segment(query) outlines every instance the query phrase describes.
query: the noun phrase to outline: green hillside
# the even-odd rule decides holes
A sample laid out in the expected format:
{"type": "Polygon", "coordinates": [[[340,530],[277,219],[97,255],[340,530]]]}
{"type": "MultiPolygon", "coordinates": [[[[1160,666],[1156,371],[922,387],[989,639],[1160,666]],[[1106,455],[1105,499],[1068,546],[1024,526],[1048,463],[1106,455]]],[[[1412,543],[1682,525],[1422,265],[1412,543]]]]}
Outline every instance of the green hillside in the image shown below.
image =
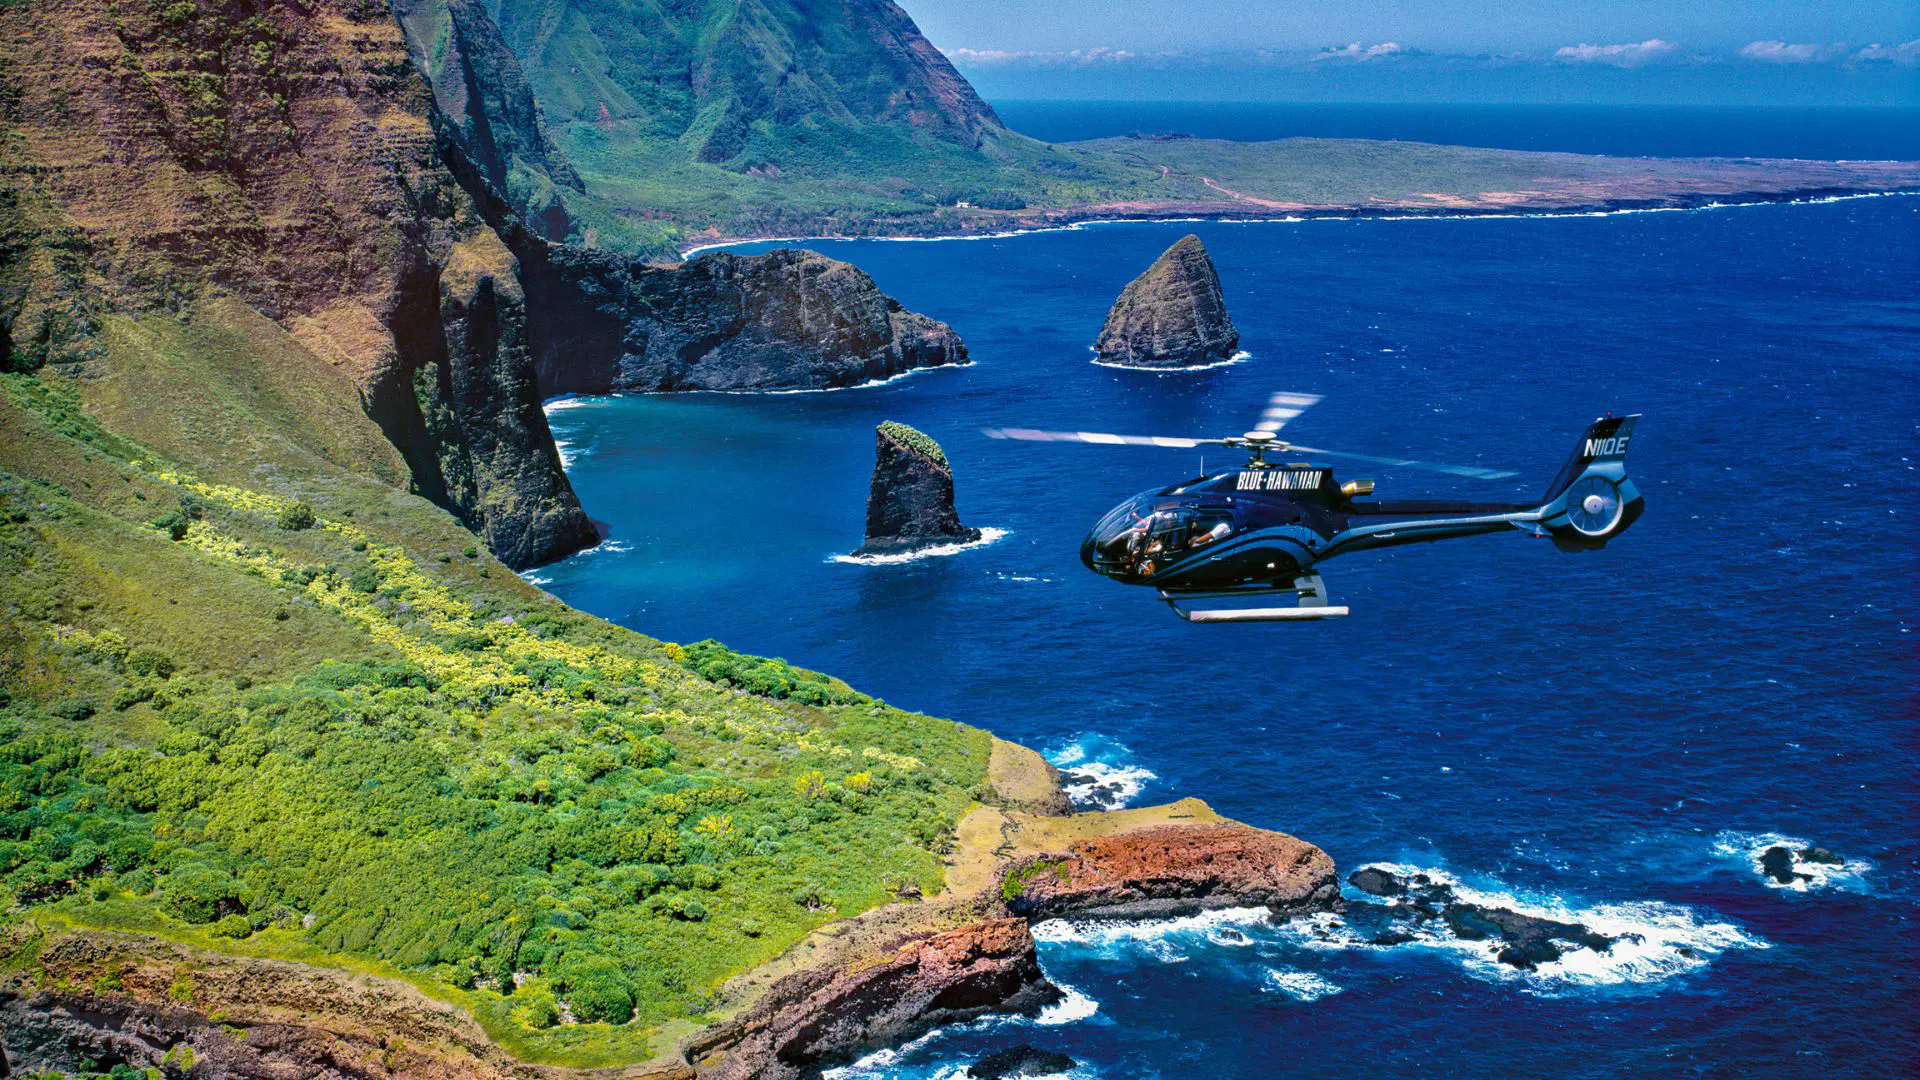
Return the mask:
{"type": "Polygon", "coordinates": [[[983,783],[990,739],[975,729],[898,711],[824,676],[705,643],[682,650],[575,612],[516,578],[438,507],[328,457],[381,456],[378,428],[353,408],[314,407],[292,377],[298,344],[240,306],[213,304],[188,328],[171,317],[109,317],[103,379],[43,372],[0,376],[0,849],[0,903],[9,915],[146,931],[231,951],[376,964],[474,1010],[495,1037],[532,1059],[590,1063],[646,1058],[705,1012],[723,979],[779,953],[816,925],[890,900],[898,887],[940,888],[939,851],[983,783]]]}

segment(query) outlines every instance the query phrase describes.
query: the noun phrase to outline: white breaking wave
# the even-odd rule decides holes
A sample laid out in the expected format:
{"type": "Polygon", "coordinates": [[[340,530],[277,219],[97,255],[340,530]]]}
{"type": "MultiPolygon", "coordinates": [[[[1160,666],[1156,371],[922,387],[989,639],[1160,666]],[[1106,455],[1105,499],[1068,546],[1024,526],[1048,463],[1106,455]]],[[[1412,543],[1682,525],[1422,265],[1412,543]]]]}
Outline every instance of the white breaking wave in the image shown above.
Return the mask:
{"type": "MultiPolygon", "coordinates": [[[[874,1051],[847,1065],[823,1070],[822,1080],[888,1080],[930,1069],[927,1080],[964,1080],[969,1074],[964,1066],[933,1067],[929,1065],[909,1066],[907,1059],[944,1036],[956,1033],[977,1033],[1000,1027],[1029,1025],[1058,1026],[1088,1019],[1098,1012],[1098,1002],[1070,985],[1057,984],[1063,993],[1062,999],[1030,1018],[1014,1014],[992,1014],[967,1023],[935,1028],[916,1038],[897,1046],[874,1051]]],[[[1081,1075],[1080,1069],[1075,1071],[1067,1075],[1081,1075]]]]}
{"type": "Polygon", "coordinates": [[[974,366],[972,360],[962,362],[934,365],[909,369],[893,375],[844,386],[828,387],[759,390],[747,389],[725,390],[691,390],[666,392],[673,394],[715,394],[745,396],[768,396],[806,394],[820,394],[880,387],[928,372],[969,367],[974,366]]]}
{"type": "MultiPolygon", "coordinates": [[[[1456,957],[1470,974],[1488,979],[1529,981],[1538,990],[1549,991],[1579,987],[1651,984],[1703,968],[1714,958],[1731,949],[1769,949],[1771,944],[1731,923],[1707,921],[1691,908],[1658,900],[1576,907],[1557,896],[1535,896],[1468,886],[1443,870],[1376,862],[1371,865],[1403,877],[1418,874],[1451,887],[1457,900],[1484,907],[1504,909],[1528,916],[1584,925],[1594,932],[1617,939],[1608,951],[1565,946],[1561,958],[1526,971],[1496,960],[1501,942],[1457,939],[1440,920],[1429,920],[1414,931],[1415,939],[1395,947],[1430,947],[1456,957]]],[[[1302,946],[1319,949],[1378,948],[1330,912],[1290,924],[1302,946]]],[[[1388,899],[1390,907],[1405,902],[1388,899]]]]}
{"type": "Polygon", "coordinates": [[[1057,1026],[1086,1019],[1096,1014],[1099,1007],[1098,1002],[1075,988],[1064,984],[1058,984],[1064,995],[1060,1001],[1043,1009],[1034,1019],[1034,1023],[1045,1026],[1057,1026]]]}
{"type": "Polygon", "coordinates": [[[1269,968],[1264,972],[1263,981],[1266,986],[1304,1003],[1308,1003],[1342,992],[1344,988],[1318,975],[1304,971],[1269,968]]]}
{"type": "Polygon", "coordinates": [[[1243,350],[1234,353],[1228,359],[1205,364],[1176,366],[1172,367],[1164,366],[1134,365],[1098,360],[1091,361],[1094,365],[1112,369],[1166,374],[1205,371],[1244,363],[1253,356],[1250,352],[1243,350]]]}
{"type": "Polygon", "coordinates": [[[1176,955],[1183,960],[1184,954],[1166,951],[1169,943],[1185,938],[1197,943],[1224,929],[1230,928],[1242,932],[1246,929],[1271,925],[1271,915],[1264,906],[1216,909],[1191,915],[1167,918],[1118,921],[1113,920],[1058,918],[1045,920],[1034,925],[1031,931],[1037,942],[1045,944],[1068,944],[1091,951],[1103,957],[1114,956],[1124,949],[1138,949],[1163,960],[1176,955]]]}
{"type": "Polygon", "coordinates": [[[986,546],[996,542],[1009,534],[1008,529],[990,528],[980,528],[981,538],[970,542],[938,545],[901,553],[869,555],[838,554],[830,557],[828,561],[857,565],[900,565],[930,558],[951,556],[969,550],[986,546]]]}
{"type": "Polygon", "coordinates": [[[1157,778],[1157,774],[1143,767],[1135,766],[1117,766],[1098,761],[1090,761],[1066,766],[1062,789],[1072,803],[1084,805],[1091,804],[1106,810],[1116,810],[1124,807],[1140,794],[1146,783],[1157,778]]]}
{"type": "Polygon", "coordinates": [[[1857,889],[1865,887],[1864,877],[1875,865],[1866,859],[1847,859],[1839,864],[1796,861],[1791,866],[1794,873],[1807,876],[1782,883],[1765,873],[1762,862],[1763,855],[1770,847],[1784,847],[1794,853],[1814,845],[1805,839],[1772,832],[1756,833],[1725,831],[1715,835],[1712,850],[1719,856],[1738,858],[1746,862],[1767,887],[1806,893],[1831,889],[1857,889]]]}

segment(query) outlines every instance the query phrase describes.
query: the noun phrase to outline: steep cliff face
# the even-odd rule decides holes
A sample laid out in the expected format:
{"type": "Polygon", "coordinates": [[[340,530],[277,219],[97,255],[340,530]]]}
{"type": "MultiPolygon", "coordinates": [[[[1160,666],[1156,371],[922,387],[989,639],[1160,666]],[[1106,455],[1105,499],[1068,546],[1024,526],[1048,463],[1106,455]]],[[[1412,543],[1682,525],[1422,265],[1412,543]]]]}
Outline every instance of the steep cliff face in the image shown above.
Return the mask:
{"type": "Polygon", "coordinates": [[[594,533],[562,472],[538,406],[516,289],[480,287],[512,278],[512,264],[440,158],[431,121],[432,104],[385,6],[357,0],[328,0],[301,6],[244,0],[176,5],[30,0],[0,8],[6,165],[0,211],[10,216],[7,256],[0,256],[0,338],[31,344],[10,354],[111,372],[125,361],[102,346],[97,327],[105,314],[169,311],[191,321],[212,295],[236,296],[290,334],[317,382],[324,368],[348,372],[371,416],[405,458],[416,488],[495,541],[511,565],[531,565],[590,543],[594,533]],[[451,263],[491,265],[446,276],[451,263]]]}
{"type": "Polygon", "coordinates": [[[816,389],[854,386],[924,368],[967,363],[967,348],[948,325],[902,308],[857,267],[810,252],[786,248],[755,257],[711,252],[674,266],[622,262],[597,252],[568,248],[545,252],[546,268],[540,274],[539,373],[542,393],[637,391],[816,389]]]}
{"type": "Polygon", "coordinates": [[[1190,234],[1173,244],[1143,273],[1127,285],[1110,311],[1094,348],[1099,362],[1132,367],[1173,368],[1201,366],[1231,359],[1240,338],[1228,315],[1217,273],[1199,237],[1190,234]]]}
{"type": "Polygon", "coordinates": [[[876,431],[876,463],[870,487],[865,540],[857,555],[878,555],[909,551],[934,545],[970,542],[981,538],[980,530],[961,525],[954,505],[954,483],[950,464],[936,441],[906,425],[891,421],[880,424],[876,431]]]}
{"type": "Polygon", "coordinates": [[[550,138],[528,82],[488,12],[475,0],[393,0],[393,10],[403,29],[414,61],[431,84],[443,133],[453,150],[472,163],[479,178],[504,199],[532,233],[550,241],[566,240],[574,225],[564,199],[585,192],[580,177],[550,138]]]}
{"type": "Polygon", "coordinates": [[[1031,1012],[1060,999],[1061,993],[1042,973],[1030,930],[1023,920],[1000,918],[933,935],[913,935],[878,962],[855,971],[816,969],[796,973],[780,981],[719,1039],[687,1048],[702,1080],[792,1080],[816,1074],[820,1064],[844,1058],[858,1049],[894,1043],[940,1025],[967,1021],[991,1012],[1031,1012]]]}
{"type": "Polygon", "coordinates": [[[976,148],[985,134],[1004,130],[991,109],[891,0],[752,0],[662,5],[636,0],[498,0],[494,6],[506,39],[522,58],[554,122],[635,129],[677,140],[700,162],[765,163],[779,158],[770,125],[858,129],[898,124],[940,140],[976,148]]]}

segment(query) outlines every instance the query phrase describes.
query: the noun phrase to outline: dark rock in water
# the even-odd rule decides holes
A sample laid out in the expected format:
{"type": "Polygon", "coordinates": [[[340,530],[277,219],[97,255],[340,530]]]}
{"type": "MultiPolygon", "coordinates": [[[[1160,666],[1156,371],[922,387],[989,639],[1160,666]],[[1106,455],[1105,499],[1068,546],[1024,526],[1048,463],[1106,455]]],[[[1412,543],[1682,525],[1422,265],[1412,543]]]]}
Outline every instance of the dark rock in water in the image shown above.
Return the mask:
{"type": "Polygon", "coordinates": [[[1147,271],[1127,285],[1111,309],[1094,348],[1099,362],[1129,366],[1173,369],[1217,363],[1233,357],[1240,338],[1227,313],[1217,273],[1200,239],[1190,234],[1167,249],[1147,271]]]}
{"type": "Polygon", "coordinates": [[[1070,769],[1063,769],[1060,774],[1064,788],[1071,789],[1069,797],[1077,806],[1108,807],[1122,800],[1127,794],[1126,788],[1118,782],[1103,781],[1096,774],[1070,769]]]}
{"type": "Polygon", "coordinates": [[[1797,880],[1811,880],[1811,876],[1794,871],[1794,854],[1788,847],[1776,845],[1768,848],[1763,852],[1760,860],[1762,872],[1774,881],[1781,884],[1790,884],[1797,880]]]}
{"type": "Polygon", "coordinates": [[[1407,886],[1391,873],[1377,867],[1363,867],[1349,875],[1348,882],[1362,891],[1375,896],[1395,896],[1404,895],[1407,891],[1407,886]]]}
{"type": "MultiPolygon", "coordinates": [[[[1450,886],[1421,873],[1404,878],[1378,867],[1368,867],[1354,872],[1348,879],[1356,888],[1375,896],[1409,898],[1406,906],[1389,910],[1410,911],[1415,925],[1437,918],[1459,940],[1498,942],[1496,957],[1502,963],[1528,970],[1561,958],[1567,946],[1607,952],[1618,939],[1596,932],[1581,924],[1528,915],[1504,908],[1461,901],[1450,886]]],[[[1373,937],[1371,944],[1394,945],[1415,939],[1413,932],[1396,927],[1373,937]]]]}
{"type": "Polygon", "coordinates": [[[1028,1044],[992,1052],[980,1058],[969,1067],[968,1074],[976,1080],[1009,1080],[1016,1077],[1036,1077],[1062,1073],[1075,1067],[1078,1063],[1072,1057],[1058,1052],[1040,1050],[1028,1044]]]}
{"type": "Polygon", "coordinates": [[[1800,850],[1797,854],[1799,861],[1827,865],[1843,865],[1844,860],[1831,850],[1818,846],[1810,846],[1800,850]]]}
{"type": "Polygon", "coordinates": [[[878,426],[876,434],[876,462],[868,500],[865,543],[856,552],[857,556],[906,552],[935,545],[970,542],[980,539],[981,531],[961,525],[954,506],[953,480],[949,463],[937,442],[910,426],[889,421],[878,426]]]}

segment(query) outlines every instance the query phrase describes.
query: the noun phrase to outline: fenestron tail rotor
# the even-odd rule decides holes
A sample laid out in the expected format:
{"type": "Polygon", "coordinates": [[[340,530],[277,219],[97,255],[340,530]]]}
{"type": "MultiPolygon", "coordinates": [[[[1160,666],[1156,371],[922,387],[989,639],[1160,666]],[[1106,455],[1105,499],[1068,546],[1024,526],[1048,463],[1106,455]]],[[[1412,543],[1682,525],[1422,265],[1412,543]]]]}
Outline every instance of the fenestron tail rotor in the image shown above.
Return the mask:
{"type": "Polygon", "coordinates": [[[1344,458],[1399,468],[1416,469],[1475,479],[1496,480],[1518,475],[1513,471],[1453,465],[1300,446],[1279,439],[1278,432],[1322,399],[1319,395],[1291,392],[1272,394],[1263,410],[1258,427],[1237,437],[1214,438],[1129,435],[1095,432],[1067,432],[1017,428],[985,428],[982,433],[991,438],[1038,442],[1069,442],[1113,446],[1141,446],[1168,449],[1187,449],[1212,445],[1248,450],[1250,468],[1268,468],[1267,453],[1286,453],[1344,458]]]}

